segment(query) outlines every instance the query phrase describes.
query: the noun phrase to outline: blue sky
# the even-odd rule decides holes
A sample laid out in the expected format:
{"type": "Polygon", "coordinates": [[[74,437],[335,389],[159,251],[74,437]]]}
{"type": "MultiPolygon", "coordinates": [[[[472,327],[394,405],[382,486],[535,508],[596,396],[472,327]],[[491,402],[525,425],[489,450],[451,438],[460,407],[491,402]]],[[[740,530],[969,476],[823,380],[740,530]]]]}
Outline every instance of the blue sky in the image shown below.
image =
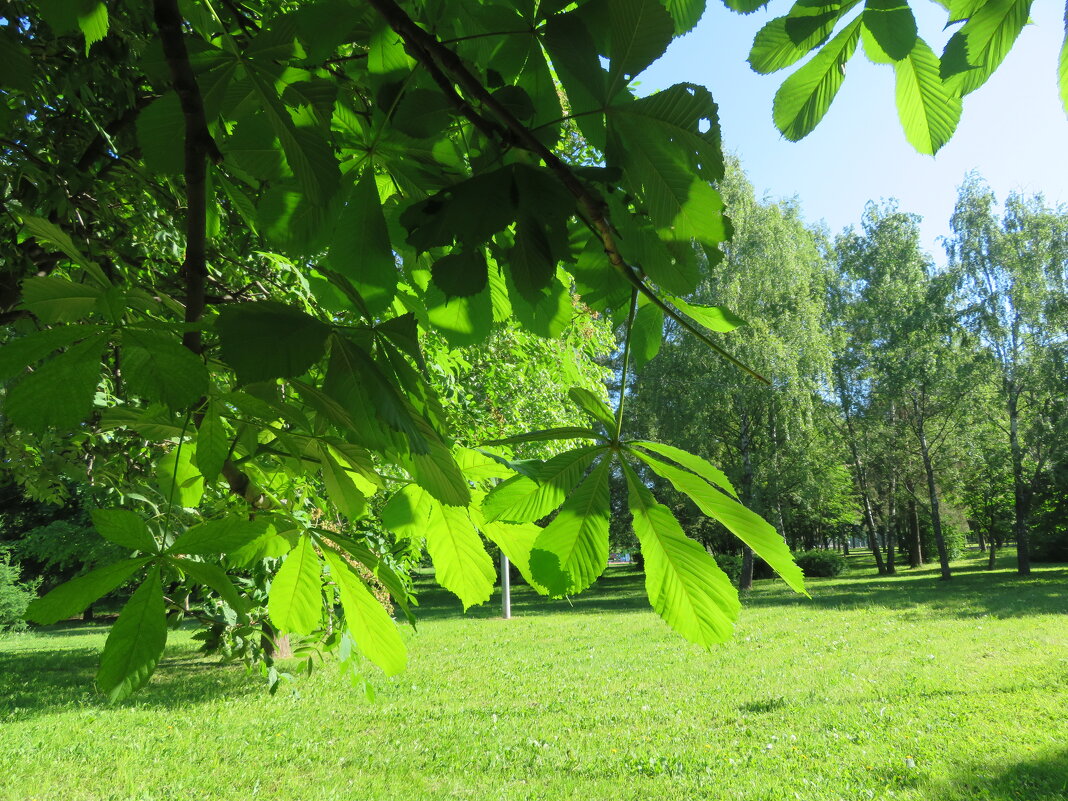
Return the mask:
{"type": "MultiPolygon", "coordinates": [[[[766,77],[752,72],[745,60],[754,34],[768,20],[787,11],[790,5],[775,1],[770,8],[745,17],[728,12],[717,0],[708,0],[708,11],[696,29],[673,44],[663,58],[642,74],[639,92],[646,93],[683,81],[706,85],[718,103],[725,148],[738,154],[757,192],[777,197],[799,196],[807,219],[826,222],[832,234],[859,221],[866,200],[896,197],[902,209],[922,215],[924,245],[939,263],[945,258],[937,237],[947,235],[957,189],[968,170],[979,170],[1001,200],[1011,191],[1042,192],[1052,202],[1068,202],[1068,122],[1057,95],[1056,65],[1063,34],[1063,4],[1054,0],[1036,0],[1029,25],[998,72],[981,88],[965,98],[963,116],[955,137],[934,158],[917,154],[906,142],[896,115],[892,68],[870,64],[859,51],[849,64],[846,80],[829,112],[815,132],[797,144],[783,139],[771,121],[772,97],[790,69],[766,77]]],[[[921,35],[939,53],[949,33],[944,33],[945,11],[933,2],[914,0],[921,35]]]]}

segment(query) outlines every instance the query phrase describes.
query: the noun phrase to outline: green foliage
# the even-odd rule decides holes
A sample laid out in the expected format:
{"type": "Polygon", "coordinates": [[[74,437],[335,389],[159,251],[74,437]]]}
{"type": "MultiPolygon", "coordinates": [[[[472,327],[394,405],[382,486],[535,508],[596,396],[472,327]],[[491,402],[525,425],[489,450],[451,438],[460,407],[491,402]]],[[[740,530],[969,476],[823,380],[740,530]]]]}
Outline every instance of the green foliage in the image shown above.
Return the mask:
{"type": "Polygon", "coordinates": [[[802,552],[795,554],[794,559],[806,577],[812,577],[833,578],[843,572],[849,566],[846,558],[839,553],[831,550],[816,549],[802,552]]]}
{"type": "MultiPolygon", "coordinates": [[[[1027,22],[1033,0],[978,0],[966,3],[938,2],[947,10],[946,41],[940,58],[918,34],[917,23],[908,0],[868,0],[862,6],[858,0],[829,0],[825,2],[795,2],[787,14],[769,21],[755,36],[748,60],[753,70],[763,75],[785,69],[814,53],[808,61],[787,77],[774,98],[774,122],[785,137],[795,141],[811,133],[827,112],[847,73],[847,67],[859,40],[869,61],[894,68],[898,113],[906,138],[918,152],[934,155],[952,137],[960,118],[962,97],[983,85],[1000,65],[1027,22]]],[[[1067,97],[1068,48],[1062,48],[1059,71],[1062,100],[1067,97]]],[[[726,2],[727,8],[749,14],[756,6],[748,2],[726,2]]]]}

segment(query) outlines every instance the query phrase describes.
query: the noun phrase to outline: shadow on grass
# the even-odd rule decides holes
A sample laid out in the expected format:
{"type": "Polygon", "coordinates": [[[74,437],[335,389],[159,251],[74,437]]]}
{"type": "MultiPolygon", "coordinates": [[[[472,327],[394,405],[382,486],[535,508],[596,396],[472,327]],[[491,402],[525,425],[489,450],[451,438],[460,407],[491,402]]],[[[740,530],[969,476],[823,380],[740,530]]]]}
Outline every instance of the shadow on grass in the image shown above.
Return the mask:
{"type": "Polygon", "coordinates": [[[942,582],[936,568],[900,572],[896,575],[877,578],[844,576],[832,581],[810,581],[811,600],[778,592],[755,592],[745,600],[746,606],[759,607],[791,605],[814,606],[818,608],[866,608],[877,607],[896,610],[924,608],[962,618],[986,615],[1002,618],[1047,614],[1068,614],[1068,567],[1042,567],[1026,577],[1004,570],[992,571],[966,566],[954,570],[952,580],[942,582]]]}
{"type": "Polygon", "coordinates": [[[988,799],[1000,801],[1061,801],[1068,797],[1068,749],[1014,764],[1008,768],[996,771],[986,770],[981,766],[975,766],[971,772],[955,777],[947,783],[939,797],[969,799],[988,799]]]}
{"type": "MultiPolygon", "coordinates": [[[[48,647],[47,639],[38,634],[34,648],[0,654],[0,722],[23,720],[71,709],[84,710],[127,707],[178,708],[199,705],[221,697],[230,699],[263,690],[257,681],[249,681],[241,667],[219,665],[205,661],[193,651],[172,648],[168,650],[148,686],[127,701],[112,705],[95,688],[94,680],[100,657],[100,649],[84,647],[48,647]]],[[[71,632],[63,630],[56,633],[68,638],[71,632]]]]}

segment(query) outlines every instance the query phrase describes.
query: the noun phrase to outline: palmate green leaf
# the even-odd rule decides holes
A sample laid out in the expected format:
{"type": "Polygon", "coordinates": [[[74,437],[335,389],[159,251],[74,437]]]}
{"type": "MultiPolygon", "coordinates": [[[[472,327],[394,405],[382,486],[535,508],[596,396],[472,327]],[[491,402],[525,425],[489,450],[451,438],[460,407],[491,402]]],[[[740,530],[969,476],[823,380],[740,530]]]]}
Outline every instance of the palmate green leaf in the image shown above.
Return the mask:
{"type": "Polygon", "coordinates": [[[828,39],[838,21],[857,4],[859,0],[803,0],[794,5],[788,16],[779,17],[768,22],[756,35],[748,60],[753,70],[761,74],[768,74],[791,66],[828,39]]]}
{"type": "Polygon", "coordinates": [[[580,387],[573,387],[568,390],[568,398],[582,411],[598,422],[605,426],[609,434],[614,433],[615,425],[615,416],[602,399],[588,389],[580,387]]]}
{"type": "Polygon", "coordinates": [[[184,558],[176,558],[171,561],[196,583],[214,590],[225,603],[238,613],[246,612],[246,606],[230,578],[224,570],[217,564],[184,558]]]}
{"type": "Polygon", "coordinates": [[[861,19],[857,18],[826,44],[816,56],[786,79],[775,95],[773,110],[774,123],[789,141],[798,141],[812,131],[827,112],[844,79],[845,65],[855,52],[860,33],[861,19]]]}
{"type": "Polygon", "coordinates": [[[81,423],[89,413],[101,373],[101,360],[108,338],[103,335],[95,335],[43,363],[32,373],[24,377],[9,390],[3,406],[5,416],[16,426],[30,433],[43,433],[52,428],[68,431],[81,423]]]}
{"type": "Polygon", "coordinates": [[[644,561],[646,591],[653,608],[673,629],[692,642],[706,647],[726,640],[731,636],[740,608],[737,592],[714,558],[698,543],[687,537],[668,507],[658,503],[630,467],[624,463],[624,471],[627,479],[629,508],[633,516],[634,531],[640,543],[644,561]]]}
{"type": "Polygon", "coordinates": [[[536,584],[548,590],[548,594],[555,597],[579,593],[589,587],[606,568],[608,556],[608,531],[611,514],[609,490],[609,480],[611,459],[605,457],[567,499],[554,519],[538,536],[531,551],[530,566],[536,584]]]}
{"type": "Polygon", "coordinates": [[[268,614],[275,627],[282,632],[290,632],[302,635],[310,634],[319,627],[323,608],[321,588],[321,564],[310,537],[301,535],[297,544],[288,554],[271,583],[268,599],[268,614]]]}
{"type": "Polygon", "coordinates": [[[496,575],[493,563],[466,509],[461,507],[445,506],[432,500],[425,533],[427,548],[434,566],[436,581],[460,599],[465,609],[488,600],[492,593],[496,575]]]}
{"type": "Polygon", "coordinates": [[[121,509],[97,509],[90,512],[93,524],[98,533],[106,539],[114,543],[130,550],[152,553],[158,550],[156,543],[143,519],[137,514],[129,510],[121,509]]]}
{"type": "Polygon", "coordinates": [[[167,637],[166,614],[161,579],[161,568],[156,566],[127,602],[111,629],[105,644],[96,678],[97,686],[114,702],[124,699],[147,683],[163,654],[167,637]]]}
{"type": "Polygon", "coordinates": [[[190,442],[181,442],[159,459],[156,469],[157,484],[167,503],[186,508],[195,508],[199,505],[204,493],[204,478],[195,465],[196,445],[190,442]]]}
{"type": "Polygon", "coordinates": [[[947,41],[940,64],[940,74],[948,90],[962,97],[983,85],[1003,61],[1028,21],[1033,0],[990,0],[975,9],[961,28],[947,41]]]}
{"type": "Polygon", "coordinates": [[[122,374],[131,393],[151,402],[161,402],[174,411],[185,410],[205,395],[209,384],[208,370],[202,359],[185,347],[175,337],[151,331],[126,328],[122,335],[122,374]]]}
{"type": "Polygon", "coordinates": [[[544,441],[579,439],[602,439],[603,435],[592,429],[573,426],[566,426],[521,433],[510,437],[484,441],[482,445],[508,445],[544,441]]]}
{"type": "Polygon", "coordinates": [[[686,495],[707,515],[717,520],[749,546],[755,553],[769,564],[791,588],[800,593],[805,593],[802,571],[794,562],[788,547],[779,533],[761,517],[696,475],[640,452],[633,452],[657,474],[669,481],[676,490],[686,495]]]}
{"type": "Polygon", "coordinates": [[[734,314],[728,309],[718,306],[710,306],[688,303],[677,297],[673,297],[668,299],[682,312],[700,324],[713,331],[721,333],[727,333],[742,325],[746,324],[744,320],[734,314]]]}
{"type": "Polygon", "coordinates": [[[554,456],[537,469],[535,479],[522,475],[517,475],[499,484],[482,500],[481,511],[487,521],[532,522],[544,517],[562,504],[596,457],[605,451],[603,447],[583,447],[554,456]]]}
{"type": "Polygon", "coordinates": [[[45,276],[26,279],[22,284],[22,299],[21,306],[44,323],[61,323],[82,319],[94,311],[104,294],[103,290],[96,286],[75,282],[56,276],[45,276]]]}
{"type": "Polygon", "coordinates": [[[167,549],[167,553],[204,555],[229,554],[238,551],[259,539],[268,532],[267,524],[259,520],[249,520],[246,516],[231,515],[218,519],[205,521],[192,526],[175,539],[174,543],[167,549]]]}
{"type": "Polygon", "coordinates": [[[352,282],[359,292],[372,314],[380,314],[386,310],[394,297],[399,274],[392,249],[373,171],[368,169],[355,185],[341,214],[330,246],[328,261],[332,268],[352,282]]]}
{"type": "Polygon", "coordinates": [[[361,653],[385,672],[389,676],[396,675],[404,670],[406,663],[406,648],[394,621],[368,589],[362,579],[342,557],[327,548],[323,553],[330,568],[330,573],[338,588],[346,623],[361,653]]]}
{"type": "Polygon", "coordinates": [[[57,350],[94,334],[104,333],[100,327],[86,324],[69,324],[34,332],[25,336],[8,340],[0,349],[0,381],[5,381],[18,375],[30,366],[57,350]]]}
{"type": "Polygon", "coordinates": [[[866,0],[862,18],[863,24],[883,51],[894,61],[899,61],[912,53],[917,41],[917,27],[915,18],[906,0],[866,0]]]}
{"type": "Polygon", "coordinates": [[[83,576],[78,577],[58,586],[42,597],[34,599],[28,606],[26,616],[28,620],[44,625],[50,625],[80,613],[96,600],[124,584],[136,571],[151,560],[147,557],[123,560],[97,569],[83,576]]]}
{"type": "Polygon", "coordinates": [[[300,376],[324,355],[327,336],[331,330],[328,325],[290,306],[273,301],[229,305],[223,308],[216,322],[216,329],[220,337],[223,360],[235,370],[241,383],[250,383],[278,378],[290,378],[300,376]]]}
{"type": "Polygon", "coordinates": [[[939,59],[922,39],[916,38],[914,47],[907,57],[895,63],[896,97],[899,117],[908,140],[917,151],[933,156],[952,136],[959,122],[962,110],[962,99],[948,91],[939,75],[939,59]]]}
{"type": "MultiPolygon", "coordinates": [[[[702,279],[692,242],[676,243],[663,241],[649,222],[632,213],[620,203],[610,202],[619,232],[618,244],[620,251],[626,262],[640,268],[660,289],[684,295],[695,290],[702,279]]],[[[623,293],[628,299],[630,293],[627,283],[619,280],[618,274],[612,269],[610,279],[623,288],[623,293]]],[[[620,306],[627,305],[625,300],[620,306]]]]}
{"type": "Polygon", "coordinates": [[[737,492],[728,478],[723,472],[704,459],[674,446],[648,441],[638,440],[630,443],[672,460],[676,462],[715,486],[723,490],[736,499],[738,498],[737,492]]]}

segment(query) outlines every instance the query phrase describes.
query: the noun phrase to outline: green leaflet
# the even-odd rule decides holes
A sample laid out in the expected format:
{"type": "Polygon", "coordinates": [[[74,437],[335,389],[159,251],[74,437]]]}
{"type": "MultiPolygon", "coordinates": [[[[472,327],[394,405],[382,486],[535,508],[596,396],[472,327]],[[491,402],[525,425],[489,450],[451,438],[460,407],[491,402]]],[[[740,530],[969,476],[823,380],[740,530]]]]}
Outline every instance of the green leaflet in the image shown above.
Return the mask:
{"type": "Polygon", "coordinates": [[[167,637],[166,616],[161,579],[161,568],[156,566],[127,602],[111,630],[105,644],[96,678],[98,687],[114,702],[124,699],[148,682],[164,651],[167,637]]]}
{"type": "Polygon", "coordinates": [[[671,16],[659,0],[613,0],[608,6],[608,21],[610,33],[608,55],[611,61],[609,97],[614,95],[617,89],[621,88],[623,81],[632,79],[663,54],[673,37],[675,25],[671,16]]]}
{"type": "Polygon", "coordinates": [[[488,600],[492,592],[496,576],[494,565],[483,544],[466,509],[461,507],[447,506],[432,501],[425,531],[426,544],[435,568],[436,580],[460,599],[465,609],[488,600]]]}
{"type": "Polygon", "coordinates": [[[634,361],[635,368],[640,369],[657,355],[662,344],[664,323],[664,315],[661,309],[652,303],[640,303],[646,299],[642,296],[639,302],[639,308],[635,316],[631,331],[631,355],[634,361]]]}
{"type": "Polygon", "coordinates": [[[339,511],[352,521],[364,516],[366,512],[366,500],[349,475],[330,453],[328,448],[319,448],[322,467],[322,476],[329,498],[339,511]]]}
{"type": "MultiPolygon", "coordinates": [[[[694,28],[702,16],[706,5],[705,0],[660,0],[671,16],[675,24],[675,34],[679,35],[687,32],[694,28]]],[[[754,0],[729,0],[727,5],[735,10],[742,10],[731,4],[756,2],[754,0]]],[[[760,0],[761,6],[768,0],[760,0]]]]}
{"type": "Polygon", "coordinates": [[[399,274],[392,249],[373,171],[368,168],[354,187],[342,211],[330,246],[328,259],[330,264],[336,271],[350,280],[360,293],[372,314],[381,314],[388,308],[395,294],[399,274]]]}
{"type": "Polygon", "coordinates": [[[577,439],[602,439],[603,435],[591,429],[572,426],[566,426],[523,433],[500,439],[483,441],[483,445],[509,445],[529,442],[577,439]]]}
{"type": "Polygon", "coordinates": [[[487,521],[533,522],[545,516],[561,505],[595,458],[605,450],[601,447],[584,447],[557,455],[543,464],[537,471],[537,481],[522,475],[517,475],[497,485],[483,500],[481,510],[487,521]]]}
{"type": "Polygon", "coordinates": [[[229,453],[230,439],[226,428],[219,411],[219,403],[210,401],[207,406],[196,439],[196,464],[207,485],[213,484],[219,476],[229,453]]]}
{"type": "Polygon", "coordinates": [[[1033,0],[990,0],[975,9],[961,28],[947,41],[941,61],[940,73],[947,90],[962,97],[983,85],[1002,62],[1028,21],[1033,0]]]}
{"type": "Polygon", "coordinates": [[[83,34],[85,42],[85,52],[87,56],[92,45],[105,37],[109,28],[109,17],[106,4],[101,1],[96,2],[82,3],[83,8],[78,14],[78,25],[83,34]]]}
{"type": "Polygon", "coordinates": [[[518,292],[511,271],[506,277],[511,307],[516,320],[520,325],[541,337],[552,339],[561,335],[574,315],[574,310],[570,293],[558,277],[554,276],[546,289],[537,300],[533,303],[518,292]]]}
{"type": "Polygon", "coordinates": [[[724,307],[693,304],[688,303],[679,298],[672,297],[668,299],[682,312],[700,324],[713,331],[721,333],[727,333],[742,325],[747,323],[724,307]]]}
{"type": "Polygon", "coordinates": [[[278,378],[293,378],[301,375],[324,355],[326,340],[331,331],[328,325],[292,307],[272,301],[226,305],[220,313],[215,325],[220,337],[223,360],[235,370],[241,383],[250,383],[278,378]]]}
{"type": "Polygon", "coordinates": [[[625,116],[611,117],[608,158],[610,164],[622,167],[626,186],[642,199],[661,239],[668,241],[687,241],[695,239],[704,244],[713,245],[725,240],[729,234],[729,226],[723,214],[723,202],[718,192],[707,182],[694,173],[689,153],[664,138],[661,131],[642,120],[625,116]]]}
{"type": "Polygon", "coordinates": [[[343,558],[329,549],[324,549],[324,555],[330,568],[331,578],[336,582],[345,616],[346,623],[360,651],[389,676],[396,675],[404,670],[406,662],[406,648],[394,622],[364,584],[362,579],[343,558]]]}
{"type": "Polygon", "coordinates": [[[153,173],[171,175],[181,175],[184,169],[184,118],[178,96],[175,92],[169,91],[150,104],[138,114],[135,124],[138,144],[141,149],[146,167],[153,173]]]}
{"type": "Polygon", "coordinates": [[[246,611],[245,605],[226,572],[217,564],[182,558],[176,558],[171,561],[188,575],[196,583],[213,589],[227,605],[237,612],[241,613],[246,611]]]}
{"type": "Polygon", "coordinates": [[[658,475],[666,479],[680,492],[686,495],[707,515],[717,520],[747,544],[777,572],[791,588],[800,593],[806,593],[802,573],[795,563],[785,542],[776,530],[762,518],[732,498],[724,494],[698,476],[640,452],[633,452],[658,475]]]}
{"type": "Polygon", "coordinates": [[[807,63],[786,79],[775,95],[773,114],[775,124],[787,139],[796,142],[811,132],[827,112],[844,79],[844,65],[854,54],[860,33],[861,18],[857,18],[845,27],[807,63]]]}
{"type": "Polygon", "coordinates": [[[827,40],[843,15],[856,6],[859,0],[827,0],[823,3],[799,2],[794,5],[788,16],[776,18],[767,23],[756,35],[748,60],[753,70],[762,74],[774,72],[792,65],[827,40]]]}
{"type": "Polygon", "coordinates": [[[481,247],[468,250],[451,252],[435,260],[431,267],[431,273],[434,284],[443,292],[447,299],[476,295],[486,288],[488,281],[488,265],[481,247]]]}
{"type": "Polygon", "coordinates": [[[144,557],[124,560],[98,569],[60,585],[44,596],[33,600],[27,610],[27,619],[43,625],[50,625],[82,612],[91,604],[99,598],[122,585],[136,570],[149,562],[149,558],[144,557]]]}
{"type": "Polygon", "coordinates": [[[610,516],[609,480],[611,459],[605,457],[567,499],[554,519],[539,535],[534,544],[530,557],[531,572],[537,584],[547,589],[549,595],[558,597],[582,592],[598,578],[607,566],[608,550],[608,531],[610,516]]]}
{"type": "Polygon", "coordinates": [[[157,466],[157,484],[167,503],[186,508],[195,508],[199,505],[204,492],[204,478],[195,466],[196,443],[181,442],[159,459],[157,466]]]}
{"type": "Polygon", "coordinates": [[[699,544],[687,537],[669,509],[656,501],[631,468],[624,463],[628,489],[628,498],[635,533],[639,540],[645,561],[646,590],[653,609],[676,631],[690,641],[706,647],[726,640],[731,636],[740,608],[737,592],[711,555],[699,544]]]}
{"type": "Polygon", "coordinates": [[[490,287],[486,287],[476,294],[466,297],[446,298],[443,292],[435,286],[430,286],[427,291],[425,299],[429,321],[433,328],[440,332],[453,347],[462,347],[476,345],[482,342],[489,336],[493,321],[493,312],[490,287]]]}
{"type": "Polygon", "coordinates": [[[260,520],[250,520],[245,516],[231,515],[218,519],[201,522],[191,527],[175,539],[174,543],[167,549],[167,553],[208,555],[233,553],[253,543],[267,533],[267,526],[260,520]]]}
{"type": "Polygon", "coordinates": [[[737,500],[737,492],[725,474],[704,459],[674,446],[648,441],[639,440],[629,443],[653,452],[672,460],[698,475],[710,483],[725,491],[737,500]]]}
{"type": "Polygon", "coordinates": [[[939,59],[922,39],[917,38],[911,53],[894,65],[896,80],[896,99],[899,117],[908,140],[916,150],[924,154],[933,155],[951,138],[960,119],[962,108],[961,98],[948,91],[939,75],[939,59]]]}
{"type": "Polygon", "coordinates": [[[103,290],[96,286],[75,282],[55,276],[45,276],[28,278],[22,282],[22,306],[44,323],[60,323],[83,319],[95,310],[99,301],[103,295],[103,290]]]}
{"type": "Polygon", "coordinates": [[[172,336],[150,331],[127,328],[122,333],[122,370],[129,389],[133,394],[152,402],[161,402],[174,411],[184,410],[198,401],[208,391],[209,375],[205,362],[172,336]]]}
{"type": "MultiPolygon", "coordinates": [[[[1065,38],[1060,51],[1058,63],[1058,79],[1061,102],[1066,114],[1068,114],[1068,20],[1066,20],[1066,25],[1065,38]]],[[[1066,9],[1066,17],[1068,17],[1068,9],[1066,9]]]]}
{"type": "Polygon", "coordinates": [[[394,494],[381,510],[380,518],[384,527],[396,534],[398,538],[405,538],[417,542],[423,538],[433,500],[425,490],[414,484],[409,484],[394,494]]]}
{"type": "Polygon", "coordinates": [[[69,430],[81,423],[90,411],[101,372],[101,360],[107,341],[106,335],[95,335],[45,362],[34,372],[24,377],[10,389],[4,402],[4,413],[12,424],[28,432],[42,434],[52,428],[69,430]]]}
{"type": "Polygon", "coordinates": [[[883,51],[894,61],[899,61],[913,52],[917,39],[917,24],[907,0],[866,0],[862,16],[863,24],[883,51]]]}
{"type": "Polygon", "coordinates": [[[16,377],[27,367],[39,361],[59,348],[66,347],[79,340],[94,334],[104,333],[98,326],[74,324],[68,324],[31,333],[25,336],[8,340],[0,350],[0,382],[16,377]]]}
{"type": "Polygon", "coordinates": [[[568,390],[568,398],[580,409],[596,421],[604,425],[610,436],[615,433],[615,416],[602,399],[589,390],[581,387],[573,387],[568,390]]]}
{"type": "Polygon", "coordinates": [[[540,527],[532,523],[516,523],[486,522],[479,519],[478,526],[485,536],[498,546],[507,557],[517,568],[529,584],[545,595],[547,589],[539,586],[530,569],[530,556],[535,541],[542,531],[540,527]]]}
{"type": "Polygon", "coordinates": [[[145,553],[155,553],[158,549],[156,543],[149,531],[144,520],[134,512],[123,509],[96,509],[91,512],[92,521],[98,533],[106,539],[128,549],[145,553]]]}
{"type": "Polygon", "coordinates": [[[286,557],[271,584],[268,600],[268,613],[271,621],[280,631],[307,635],[319,628],[323,606],[321,588],[321,565],[310,536],[301,535],[297,544],[286,557]]]}

